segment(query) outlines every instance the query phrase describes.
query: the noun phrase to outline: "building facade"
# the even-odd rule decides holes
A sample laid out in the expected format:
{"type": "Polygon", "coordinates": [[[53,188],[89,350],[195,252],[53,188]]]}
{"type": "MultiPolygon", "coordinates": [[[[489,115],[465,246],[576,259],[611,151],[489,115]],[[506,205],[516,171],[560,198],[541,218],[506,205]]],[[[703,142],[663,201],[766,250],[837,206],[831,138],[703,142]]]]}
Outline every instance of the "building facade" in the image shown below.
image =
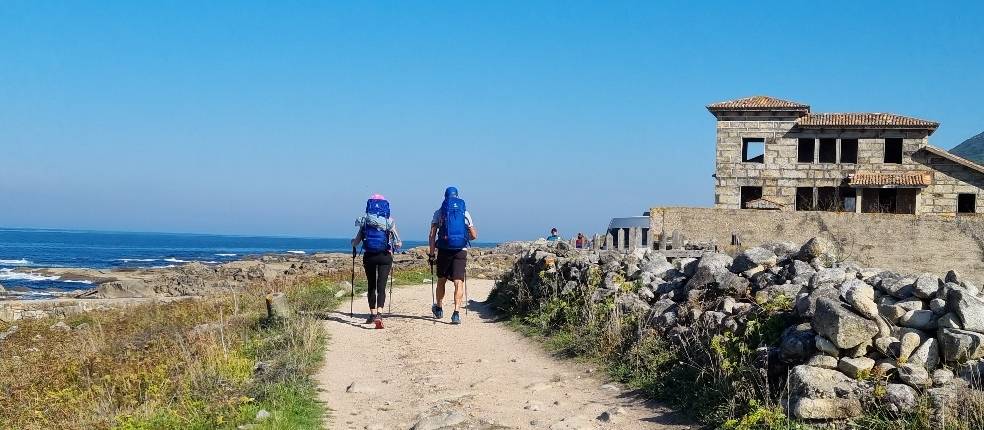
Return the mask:
{"type": "Polygon", "coordinates": [[[809,105],[763,96],[757,96],[712,104],[706,107],[717,119],[715,206],[719,208],[794,211],[838,211],[872,213],[947,214],[984,212],[981,191],[984,186],[984,167],[929,144],[929,138],[939,125],[935,122],[889,113],[812,113],[809,105]]]}

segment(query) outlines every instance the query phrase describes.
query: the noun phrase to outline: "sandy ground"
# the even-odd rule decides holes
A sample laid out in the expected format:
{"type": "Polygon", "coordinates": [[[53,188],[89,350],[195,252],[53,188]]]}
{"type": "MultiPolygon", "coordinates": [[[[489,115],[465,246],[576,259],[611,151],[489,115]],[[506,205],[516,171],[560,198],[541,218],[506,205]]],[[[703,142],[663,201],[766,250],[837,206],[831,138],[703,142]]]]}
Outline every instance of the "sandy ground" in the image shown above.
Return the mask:
{"type": "MultiPolygon", "coordinates": [[[[450,307],[447,303],[445,318],[437,321],[430,316],[431,292],[430,284],[396,289],[391,316],[385,319],[386,329],[375,330],[363,324],[367,306],[364,298],[357,304],[355,318],[348,317],[348,303],[327,318],[325,324],[331,336],[325,365],[317,375],[321,399],[332,410],[326,426],[332,429],[405,429],[428,430],[441,429],[686,429],[685,419],[606,380],[589,365],[552,357],[538,345],[497,321],[486,305],[472,301],[460,326],[449,325],[450,307]]],[[[492,286],[492,281],[471,280],[468,285],[470,298],[484,300],[492,286]]]]}

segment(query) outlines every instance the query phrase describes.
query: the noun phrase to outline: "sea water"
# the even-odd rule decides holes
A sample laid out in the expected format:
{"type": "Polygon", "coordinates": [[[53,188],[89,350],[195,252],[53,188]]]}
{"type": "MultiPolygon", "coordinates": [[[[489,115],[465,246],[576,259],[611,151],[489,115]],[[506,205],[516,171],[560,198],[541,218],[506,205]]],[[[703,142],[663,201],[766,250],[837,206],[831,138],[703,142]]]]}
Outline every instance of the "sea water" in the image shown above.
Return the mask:
{"type": "MultiPolygon", "coordinates": [[[[106,269],[129,268],[165,268],[195,261],[210,265],[241,259],[245,256],[272,253],[308,254],[322,252],[351,252],[350,239],[335,238],[268,237],[195,234],[145,233],[54,230],[0,228],[0,284],[10,290],[25,293],[41,294],[50,290],[73,290],[93,286],[82,281],[65,280],[59,277],[23,272],[40,267],[60,267],[106,269]]],[[[426,242],[406,241],[403,248],[425,246],[426,242]]]]}

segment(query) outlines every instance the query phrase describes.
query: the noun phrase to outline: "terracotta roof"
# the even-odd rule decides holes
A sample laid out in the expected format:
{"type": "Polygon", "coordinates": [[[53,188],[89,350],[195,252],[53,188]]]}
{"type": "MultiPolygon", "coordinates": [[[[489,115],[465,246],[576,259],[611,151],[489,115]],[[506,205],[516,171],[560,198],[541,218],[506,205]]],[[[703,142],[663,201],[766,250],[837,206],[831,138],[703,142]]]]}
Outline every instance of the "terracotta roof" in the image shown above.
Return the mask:
{"type": "Polygon", "coordinates": [[[767,209],[776,210],[780,209],[786,205],[766,197],[761,198],[749,201],[746,204],[746,208],[751,209],[767,209]]]}
{"type": "Polygon", "coordinates": [[[754,96],[716,103],[708,105],[707,109],[711,111],[758,110],[790,110],[808,112],[810,107],[804,104],[775,98],[767,96],[754,96]]]}
{"type": "Polygon", "coordinates": [[[798,126],[803,127],[841,127],[911,129],[927,129],[933,131],[938,127],[940,123],[905,116],[887,113],[811,113],[797,120],[798,126]]]}
{"type": "Polygon", "coordinates": [[[927,145],[920,149],[930,153],[947,159],[955,163],[971,169],[984,174],[984,166],[973,161],[969,160],[937,147],[931,145],[927,145]]]}
{"type": "Polygon", "coordinates": [[[852,175],[849,182],[850,186],[857,187],[922,187],[930,185],[932,181],[932,174],[928,172],[860,172],[852,175]]]}

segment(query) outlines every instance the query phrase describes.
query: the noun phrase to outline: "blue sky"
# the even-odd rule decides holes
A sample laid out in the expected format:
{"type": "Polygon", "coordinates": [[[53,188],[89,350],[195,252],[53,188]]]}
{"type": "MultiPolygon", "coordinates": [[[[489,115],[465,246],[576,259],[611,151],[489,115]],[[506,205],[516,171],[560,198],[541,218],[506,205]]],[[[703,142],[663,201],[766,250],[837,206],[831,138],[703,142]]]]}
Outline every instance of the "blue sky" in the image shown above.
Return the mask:
{"type": "Polygon", "coordinates": [[[320,236],[348,236],[368,194],[381,191],[389,198],[406,237],[420,240],[447,184],[459,186],[484,240],[518,239],[541,235],[553,225],[565,233],[602,231],[610,217],[638,214],[653,205],[711,205],[715,121],[703,106],[712,102],[762,93],[811,104],[815,111],[890,111],[942,122],[930,142],[947,149],[984,130],[984,38],[981,2],[570,2],[317,2],[295,1],[177,2],[0,1],[0,226],[320,236]]]}

